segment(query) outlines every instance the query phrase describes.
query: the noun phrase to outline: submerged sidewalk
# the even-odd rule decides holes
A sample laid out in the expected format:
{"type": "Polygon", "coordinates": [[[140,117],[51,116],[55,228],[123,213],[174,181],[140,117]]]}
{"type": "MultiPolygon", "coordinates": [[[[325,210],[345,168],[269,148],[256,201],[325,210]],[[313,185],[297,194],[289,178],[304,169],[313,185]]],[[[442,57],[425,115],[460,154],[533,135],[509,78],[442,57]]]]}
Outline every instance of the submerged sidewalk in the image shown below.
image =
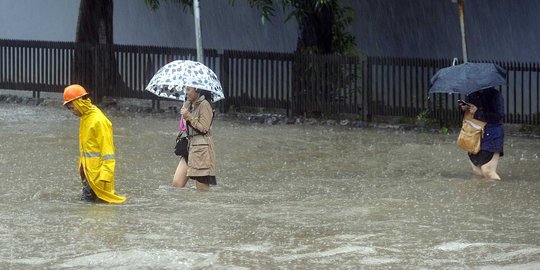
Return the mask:
{"type": "MultiPolygon", "coordinates": [[[[370,122],[351,119],[342,119],[338,120],[334,119],[310,118],[299,116],[287,117],[286,115],[278,113],[256,112],[236,112],[220,113],[216,109],[216,119],[223,119],[238,120],[269,125],[289,124],[302,125],[312,125],[339,126],[355,128],[374,128],[404,130],[414,130],[420,132],[424,132],[450,134],[455,134],[459,133],[460,125],[457,124],[449,127],[442,127],[435,125],[426,125],[423,123],[415,123],[414,119],[408,119],[405,124],[399,116],[393,117],[377,117],[375,121],[370,122]]],[[[103,101],[97,104],[103,110],[108,111],[126,113],[163,114],[173,117],[178,117],[178,113],[182,103],[171,100],[160,100],[160,108],[153,108],[152,100],[128,98],[105,98],[103,101]]],[[[0,103],[9,103],[25,105],[62,107],[62,93],[58,93],[42,92],[39,99],[32,97],[32,91],[0,89],[0,103]]],[[[525,136],[540,137],[540,127],[515,124],[504,124],[505,134],[516,136],[525,136]]]]}

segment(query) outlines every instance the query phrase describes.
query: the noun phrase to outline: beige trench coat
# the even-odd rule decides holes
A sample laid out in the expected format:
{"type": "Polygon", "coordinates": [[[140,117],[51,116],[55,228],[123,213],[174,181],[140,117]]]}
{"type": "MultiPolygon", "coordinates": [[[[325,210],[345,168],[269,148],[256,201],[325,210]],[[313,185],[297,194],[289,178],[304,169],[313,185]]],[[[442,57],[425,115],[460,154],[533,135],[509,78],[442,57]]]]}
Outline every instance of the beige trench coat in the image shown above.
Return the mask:
{"type": "MultiPolygon", "coordinates": [[[[216,164],[214,146],[211,127],[213,115],[213,110],[209,102],[205,100],[205,96],[201,96],[198,100],[193,103],[191,112],[186,112],[183,116],[185,120],[190,122],[193,127],[206,134],[202,135],[189,126],[189,133],[191,137],[190,141],[187,174],[188,177],[197,176],[216,176],[216,164]]],[[[188,106],[190,105],[187,101],[184,106],[188,106]]]]}

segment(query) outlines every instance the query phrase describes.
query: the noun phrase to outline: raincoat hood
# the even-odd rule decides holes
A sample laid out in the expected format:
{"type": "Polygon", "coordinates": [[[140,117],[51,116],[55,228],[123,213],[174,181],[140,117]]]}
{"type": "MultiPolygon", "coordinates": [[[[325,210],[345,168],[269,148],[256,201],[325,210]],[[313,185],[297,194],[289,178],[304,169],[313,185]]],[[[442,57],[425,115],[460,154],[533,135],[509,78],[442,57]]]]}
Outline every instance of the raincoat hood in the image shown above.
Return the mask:
{"type": "Polygon", "coordinates": [[[96,107],[93,105],[90,98],[87,98],[85,99],[80,98],[78,99],[71,101],[75,108],[76,109],[84,116],[84,115],[88,115],[91,111],[94,111],[96,107]]]}

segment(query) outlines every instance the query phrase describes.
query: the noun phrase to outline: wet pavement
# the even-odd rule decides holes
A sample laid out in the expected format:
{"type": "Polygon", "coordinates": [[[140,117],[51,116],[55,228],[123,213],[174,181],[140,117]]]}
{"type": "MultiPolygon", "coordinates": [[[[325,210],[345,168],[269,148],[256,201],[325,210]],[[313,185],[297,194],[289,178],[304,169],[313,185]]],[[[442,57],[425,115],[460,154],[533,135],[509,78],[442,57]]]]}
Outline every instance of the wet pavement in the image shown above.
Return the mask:
{"type": "Polygon", "coordinates": [[[79,202],[81,186],[77,174],[78,138],[78,119],[67,110],[59,107],[0,103],[0,266],[10,269],[364,269],[540,269],[539,167],[540,142],[538,138],[506,136],[505,155],[499,163],[499,173],[504,181],[486,181],[472,176],[465,154],[454,145],[456,134],[439,134],[389,129],[310,125],[265,125],[221,118],[213,122],[218,164],[218,185],[209,193],[195,191],[192,181],[186,188],[176,189],[170,185],[178,160],[172,153],[178,120],[171,114],[146,114],[104,110],[113,123],[117,157],[116,192],[129,198],[123,205],[91,204],[79,202]]]}

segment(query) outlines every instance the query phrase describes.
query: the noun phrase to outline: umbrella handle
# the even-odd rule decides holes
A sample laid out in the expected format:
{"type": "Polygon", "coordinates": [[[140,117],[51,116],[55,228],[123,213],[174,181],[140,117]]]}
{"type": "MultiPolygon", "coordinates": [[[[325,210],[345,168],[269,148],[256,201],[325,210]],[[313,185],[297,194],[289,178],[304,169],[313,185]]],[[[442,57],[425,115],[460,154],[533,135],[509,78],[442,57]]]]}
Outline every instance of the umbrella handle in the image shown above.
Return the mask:
{"type": "Polygon", "coordinates": [[[179,131],[182,132],[187,130],[187,126],[183,118],[183,116],[180,117],[179,126],[179,131]]]}

